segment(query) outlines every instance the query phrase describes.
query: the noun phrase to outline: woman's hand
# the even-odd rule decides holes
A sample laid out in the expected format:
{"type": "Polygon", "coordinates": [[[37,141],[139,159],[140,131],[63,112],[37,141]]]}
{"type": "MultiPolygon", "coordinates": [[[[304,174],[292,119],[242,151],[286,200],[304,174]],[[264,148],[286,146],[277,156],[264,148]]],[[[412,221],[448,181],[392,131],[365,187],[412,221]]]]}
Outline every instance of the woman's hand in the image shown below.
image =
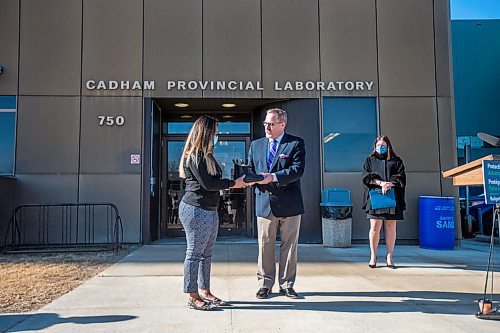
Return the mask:
{"type": "Polygon", "coordinates": [[[382,190],[382,194],[384,194],[385,195],[390,188],[395,187],[393,186],[395,185],[390,182],[380,182],[381,190],[382,190]]]}
{"type": "Polygon", "coordinates": [[[235,185],[229,188],[235,189],[240,188],[245,188],[248,184],[243,181],[244,176],[242,176],[235,180],[235,185]]]}

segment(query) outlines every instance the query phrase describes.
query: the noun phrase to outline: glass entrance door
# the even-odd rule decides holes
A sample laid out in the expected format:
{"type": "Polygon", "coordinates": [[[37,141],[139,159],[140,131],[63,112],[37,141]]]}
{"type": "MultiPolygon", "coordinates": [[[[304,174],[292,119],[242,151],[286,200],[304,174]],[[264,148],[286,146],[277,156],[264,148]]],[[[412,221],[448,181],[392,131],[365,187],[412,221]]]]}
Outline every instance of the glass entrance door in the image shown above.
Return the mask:
{"type": "MultiPolygon", "coordinates": [[[[178,168],[180,159],[187,135],[181,133],[164,137],[162,143],[163,166],[162,179],[163,200],[162,204],[161,237],[176,237],[185,236],[184,231],[178,217],[178,210],[179,204],[185,192],[184,181],[179,177],[178,168]]],[[[246,208],[251,206],[251,188],[245,189],[227,189],[222,191],[218,212],[219,216],[219,235],[226,236],[251,236],[251,217],[252,210],[246,208]]],[[[242,163],[246,161],[250,140],[249,135],[236,135],[220,131],[223,126],[219,126],[219,140],[214,150],[214,155],[222,169],[223,178],[233,178],[234,170],[234,161],[242,163]]]]}

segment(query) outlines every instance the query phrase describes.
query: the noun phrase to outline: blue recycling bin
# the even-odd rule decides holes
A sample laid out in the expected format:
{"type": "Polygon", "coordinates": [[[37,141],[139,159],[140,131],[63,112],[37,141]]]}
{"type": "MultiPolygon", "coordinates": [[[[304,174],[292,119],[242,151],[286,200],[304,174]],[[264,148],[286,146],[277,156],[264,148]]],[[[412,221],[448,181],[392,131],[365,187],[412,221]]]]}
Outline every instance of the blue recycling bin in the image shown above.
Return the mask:
{"type": "Polygon", "coordinates": [[[330,247],[351,247],[352,221],[352,205],[350,191],[342,188],[330,188],[322,191],[321,213],[322,215],[322,229],[323,245],[330,247]]]}
{"type": "Polygon", "coordinates": [[[437,250],[453,250],[455,242],[455,212],[454,197],[449,197],[419,196],[419,240],[421,248],[437,250]]]}

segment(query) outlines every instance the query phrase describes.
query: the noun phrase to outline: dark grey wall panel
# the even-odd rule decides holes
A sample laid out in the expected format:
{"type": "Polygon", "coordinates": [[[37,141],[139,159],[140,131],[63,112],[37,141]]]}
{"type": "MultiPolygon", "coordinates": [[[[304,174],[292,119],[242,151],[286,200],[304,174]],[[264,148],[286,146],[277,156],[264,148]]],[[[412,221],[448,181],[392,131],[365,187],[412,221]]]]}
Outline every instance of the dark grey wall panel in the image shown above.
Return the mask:
{"type": "Polygon", "coordinates": [[[113,203],[117,206],[123,222],[124,242],[141,242],[140,220],[141,184],[141,175],[114,175],[108,174],[92,175],[80,174],[80,202],[90,201],[109,202],[113,203]]]}
{"type": "Polygon", "coordinates": [[[134,80],[142,81],[143,15],[143,0],[84,0],[83,5],[83,62],[82,67],[83,83],[82,94],[89,95],[140,96],[143,90],[122,89],[110,90],[88,90],[85,83],[89,80],[125,80],[132,81],[130,89],[134,80]]]}
{"type": "Polygon", "coordinates": [[[81,140],[80,173],[140,173],[141,169],[140,164],[131,164],[131,154],[141,154],[142,112],[142,99],[139,97],[83,97],[82,101],[81,140]],[[124,124],[120,126],[115,124],[111,126],[105,125],[100,125],[100,121],[99,116],[109,116],[115,118],[121,116],[124,118],[124,124]]]}
{"type": "Polygon", "coordinates": [[[306,150],[306,168],[303,176],[301,179],[301,188],[304,199],[305,213],[302,217],[301,231],[299,241],[303,243],[317,243],[321,242],[321,219],[319,206],[321,199],[321,178],[317,176],[321,174],[320,147],[320,138],[318,133],[320,133],[319,118],[319,103],[317,99],[302,100],[288,101],[283,103],[283,109],[287,111],[288,121],[286,131],[291,134],[301,137],[305,140],[306,150]]]}
{"type": "Polygon", "coordinates": [[[369,225],[369,221],[366,217],[366,213],[362,210],[363,194],[363,186],[361,182],[362,174],[354,172],[352,173],[325,173],[324,176],[323,183],[324,189],[332,187],[341,188],[345,188],[351,191],[351,198],[353,206],[352,223],[352,240],[366,240],[368,237],[369,225]]]}
{"type": "Polygon", "coordinates": [[[18,111],[16,166],[16,173],[78,173],[79,133],[80,109],[80,97],[75,97],[22,96],[19,98],[18,111]]]}
{"type": "Polygon", "coordinates": [[[283,90],[286,81],[318,81],[320,77],[319,61],[318,6],[317,0],[262,0],[262,58],[264,93],[264,98],[309,97],[319,97],[317,90],[311,91],[304,90],[300,91],[274,91],[274,81],[280,82],[280,86],[283,90]]]}
{"type": "Polygon", "coordinates": [[[404,240],[415,240],[419,238],[418,207],[419,196],[440,196],[440,181],[441,176],[440,173],[417,173],[407,172],[407,179],[406,196],[405,200],[407,205],[407,209],[404,215],[406,220],[397,223],[397,239],[404,240]]]}
{"type": "Polygon", "coordinates": [[[19,0],[10,0],[8,1],[0,1],[0,64],[3,68],[3,74],[0,75],[0,95],[17,95],[18,65],[18,52],[19,18],[19,0]]]}
{"type": "MultiPolygon", "coordinates": [[[[16,181],[15,177],[0,177],[0,235],[5,235],[12,212],[14,208],[14,192],[16,181]]],[[[5,238],[2,236],[0,239],[0,246],[3,246],[5,238]]]]}
{"type": "MultiPolygon", "coordinates": [[[[418,196],[425,195],[440,196],[439,173],[413,173],[409,172],[407,176],[406,198],[407,208],[404,221],[398,222],[397,229],[397,238],[401,240],[418,240],[418,196]]],[[[361,173],[341,173],[333,174],[329,173],[324,175],[324,187],[340,187],[350,189],[353,203],[352,240],[368,240],[369,221],[366,217],[366,213],[362,210],[363,188],[361,181],[361,173]]]]}
{"type": "Polygon", "coordinates": [[[433,0],[377,0],[378,26],[378,44],[380,85],[379,90],[381,96],[436,96],[434,55],[433,6],[433,0]]]}
{"type": "Polygon", "coordinates": [[[78,190],[78,175],[72,175],[23,174],[16,174],[15,205],[28,204],[60,203],[67,202],[77,202],[78,190]]]}
{"type": "Polygon", "coordinates": [[[453,72],[451,54],[451,38],[450,15],[450,0],[434,0],[435,49],[436,55],[436,74],[437,96],[447,96],[445,97],[453,96],[453,83],[452,74],[453,72]]]}
{"type": "Polygon", "coordinates": [[[20,62],[19,70],[20,74],[20,95],[79,95],[80,91],[81,63],[81,39],[82,5],[81,0],[49,0],[45,1],[33,0],[22,0],[21,5],[20,62]]]}
{"type": "Polygon", "coordinates": [[[427,97],[425,98],[380,98],[380,120],[381,134],[388,135],[393,145],[395,150],[402,158],[408,172],[439,172],[439,158],[438,133],[436,99],[427,97]]]}
{"type": "Polygon", "coordinates": [[[376,19],[375,0],[319,0],[320,12],[320,25],[321,77],[322,81],[349,81],[354,80],[374,82],[372,91],[350,91],[344,90],[335,92],[327,91],[323,92],[323,96],[347,96],[355,94],[357,96],[377,96],[377,55],[376,32],[376,19]]]}
{"type": "MultiPolygon", "coordinates": [[[[203,80],[245,81],[261,81],[261,51],[260,2],[244,0],[205,0],[203,4],[203,80]]],[[[254,90],[240,90],[232,91],[228,89],[224,91],[212,91],[206,90],[203,97],[262,97],[262,91],[254,90]]]]}
{"type": "MultiPolygon", "coordinates": [[[[17,174],[15,202],[16,207],[23,204],[71,203],[77,202],[78,186],[78,175],[47,175],[17,174]]],[[[23,211],[22,218],[20,226],[23,242],[36,244],[41,242],[39,231],[41,224],[39,208],[31,208],[23,211]]],[[[44,212],[49,215],[46,224],[48,231],[48,242],[61,242],[61,208],[53,208],[44,212]]],[[[77,223],[73,220],[72,227],[77,223]]],[[[72,217],[76,220],[76,213],[72,217]]]]}
{"type": "Polygon", "coordinates": [[[201,97],[201,90],[194,91],[188,90],[167,90],[166,80],[202,80],[202,0],[174,0],[170,1],[158,0],[144,0],[145,19],[144,26],[144,80],[155,80],[157,85],[155,91],[144,91],[144,96],[183,97],[201,97]]]}

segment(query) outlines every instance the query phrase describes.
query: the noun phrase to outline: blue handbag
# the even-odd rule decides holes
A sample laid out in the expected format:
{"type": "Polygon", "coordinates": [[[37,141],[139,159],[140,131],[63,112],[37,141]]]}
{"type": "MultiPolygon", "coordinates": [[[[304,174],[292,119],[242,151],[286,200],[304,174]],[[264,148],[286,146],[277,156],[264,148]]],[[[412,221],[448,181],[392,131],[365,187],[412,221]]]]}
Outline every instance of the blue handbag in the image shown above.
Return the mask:
{"type": "Polygon", "coordinates": [[[387,191],[385,195],[383,194],[381,189],[374,189],[369,191],[369,193],[371,204],[371,208],[374,209],[387,208],[396,207],[395,192],[393,188],[392,188],[387,191]]]}

